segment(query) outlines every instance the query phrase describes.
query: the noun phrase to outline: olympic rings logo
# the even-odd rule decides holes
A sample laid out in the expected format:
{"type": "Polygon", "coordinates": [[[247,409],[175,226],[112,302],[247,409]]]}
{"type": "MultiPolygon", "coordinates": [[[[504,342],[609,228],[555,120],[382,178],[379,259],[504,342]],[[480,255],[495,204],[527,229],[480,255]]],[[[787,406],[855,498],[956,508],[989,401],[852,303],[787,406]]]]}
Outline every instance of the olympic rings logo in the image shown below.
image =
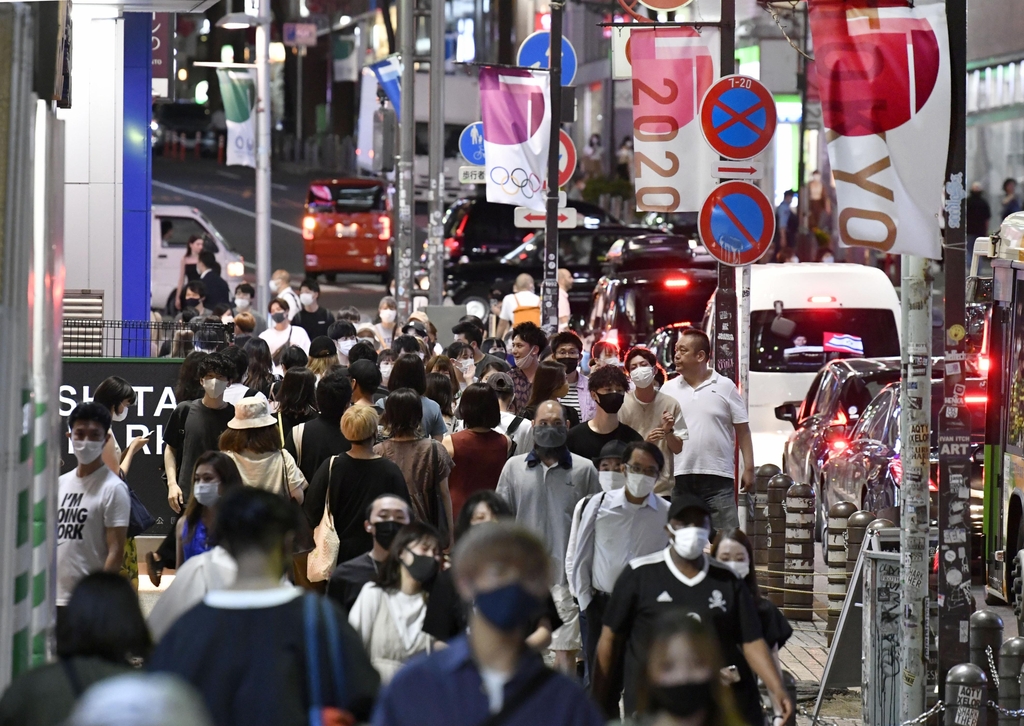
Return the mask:
{"type": "Polygon", "coordinates": [[[521,168],[516,168],[511,171],[499,166],[491,168],[490,175],[491,182],[497,185],[510,197],[519,194],[528,199],[533,198],[542,188],[543,184],[537,175],[521,168]]]}

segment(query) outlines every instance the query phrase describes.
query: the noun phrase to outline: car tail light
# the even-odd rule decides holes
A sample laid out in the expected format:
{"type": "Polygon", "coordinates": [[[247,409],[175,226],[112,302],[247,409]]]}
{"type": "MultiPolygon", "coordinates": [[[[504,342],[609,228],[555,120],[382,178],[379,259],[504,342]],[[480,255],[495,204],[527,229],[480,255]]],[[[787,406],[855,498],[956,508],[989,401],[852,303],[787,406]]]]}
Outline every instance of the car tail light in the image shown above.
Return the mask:
{"type": "Polygon", "coordinates": [[[987,395],[981,394],[979,395],[969,395],[965,396],[965,403],[970,404],[987,403],[987,395]]]}
{"type": "MultiPolygon", "coordinates": [[[[898,458],[893,458],[888,465],[888,470],[894,482],[897,486],[901,485],[903,473],[902,461],[898,458]]],[[[938,487],[934,479],[930,477],[928,483],[929,492],[938,492],[938,487]]]]}
{"type": "Polygon", "coordinates": [[[830,442],[830,446],[833,452],[837,453],[841,453],[849,448],[849,443],[846,439],[842,438],[835,438],[830,442]]]}
{"type": "Polygon", "coordinates": [[[835,417],[831,420],[829,425],[838,426],[846,426],[849,422],[848,417],[843,409],[839,408],[837,411],[835,417]]]}
{"type": "Polygon", "coordinates": [[[445,238],[444,245],[446,250],[450,258],[457,258],[461,250],[461,242],[457,239],[453,237],[445,238]]]}
{"type": "Polygon", "coordinates": [[[314,231],[317,225],[315,217],[311,216],[304,216],[302,224],[302,237],[306,240],[312,240],[314,237],[314,231]]]}
{"type": "Polygon", "coordinates": [[[691,281],[687,278],[670,278],[665,280],[664,285],[667,289],[683,289],[689,287],[691,281]]]}
{"type": "Polygon", "coordinates": [[[808,297],[808,302],[815,304],[823,304],[834,303],[836,302],[836,298],[832,296],[819,295],[815,296],[808,297]]]}
{"type": "Polygon", "coordinates": [[[387,241],[391,239],[391,218],[387,215],[380,215],[378,219],[380,230],[378,237],[380,241],[387,241]]]}
{"type": "Polygon", "coordinates": [[[987,356],[980,356],[978,360],[979,370],[981,373],[986,374],[989,372],[991,365],[991,359],[987,356]]]}

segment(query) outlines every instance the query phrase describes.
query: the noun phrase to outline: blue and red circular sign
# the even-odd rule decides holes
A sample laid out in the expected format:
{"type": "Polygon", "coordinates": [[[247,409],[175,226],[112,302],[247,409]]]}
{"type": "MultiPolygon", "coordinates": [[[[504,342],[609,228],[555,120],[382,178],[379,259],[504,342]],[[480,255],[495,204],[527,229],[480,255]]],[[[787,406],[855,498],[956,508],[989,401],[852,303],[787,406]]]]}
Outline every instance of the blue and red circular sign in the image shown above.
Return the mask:
{"type": "Polygon", "coordinates": [[[770,201],[760,189],[748,183],[740,181],[728,181],[716,187],[705,201],[699,213],[698,224],[701,241],[709,253],[721,263],[732,266],[739,266],[753,263],[762,257],[770,247],[776,228],[774,210],[770,201]]]}
{"type": "Polygon", "coordinates": [[[702,100],[700,110],[700,124],[704,138],[716,153],[731,160],[743,160],[752,158],[766,149],[773,139],[777,121],[775,102],[771,92],[757,79],[740,75],[730,75],[722,78],[709,89],[702,100]]]}

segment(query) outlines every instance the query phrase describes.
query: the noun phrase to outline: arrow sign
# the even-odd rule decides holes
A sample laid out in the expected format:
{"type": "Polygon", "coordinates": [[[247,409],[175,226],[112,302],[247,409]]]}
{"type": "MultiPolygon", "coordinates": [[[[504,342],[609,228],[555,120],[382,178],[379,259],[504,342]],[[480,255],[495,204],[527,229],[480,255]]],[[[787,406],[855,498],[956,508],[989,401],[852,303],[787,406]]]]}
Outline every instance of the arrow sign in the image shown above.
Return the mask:
{"type": "Polygon", "coordinates": [[[775,232],[775,215],[771,203],[763,192],[751,184],[741,181],[726,181],[715,188],[702,205],[698,218],[699,235],[707,251],[721,263],[732,266],[750,264],[761,258],[769,248],[775,232]]]}
{"type": "MultiPolygon", "coordinates": [[[[527,207],[516,207],[514,211],[514,223],[517,228],[544,228],[546,224],[546,214],[527,207]]],[[[578,217],[576,208],[567,208],[559,209],[558,222],[558,228],[574,228],[578,226],[578,217]]]]}
{"type": "Polygon", "coordinates": [[[702,132],[706,141],[717,154],[732,160],[751,159],[766,149],[773,139],[777,121],[775,101],[770,91],[757,79],[740,75],[730,75],[719,79],[705,94],[700,106],[700,123],[702,132]]]}
{"type": "Polygon", "coordinates": [[[751,162],[717,162],[713,163],[711,171],[711,177],[719,179],[760,179],[764,177],[764,166],[763,162],[751,162]]]}

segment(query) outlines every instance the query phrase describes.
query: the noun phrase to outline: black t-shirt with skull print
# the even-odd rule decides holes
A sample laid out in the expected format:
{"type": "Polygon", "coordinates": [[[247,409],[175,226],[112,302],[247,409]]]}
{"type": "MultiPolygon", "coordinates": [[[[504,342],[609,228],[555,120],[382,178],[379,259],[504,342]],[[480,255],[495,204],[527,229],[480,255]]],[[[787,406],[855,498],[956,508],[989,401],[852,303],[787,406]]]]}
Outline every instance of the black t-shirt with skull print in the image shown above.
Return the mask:
{"type": "Polygon", "coordinates": [[[692,578],[685,577],[671,559],[670,548],[661,551],[633,560],[617,581],[604,617],[604,624],[627,640],[624,677],[626,714],[632,713],[637,708],[635,686],[646,659],[646,646],[653,634],[655,623],[662,614],[677,609],[683,609],[702,622],[718,637],[725,665],[736,665],[742,680],[733,687],[737,705],[749,723],[761,723],[761,708],[756,679],[743,655],[742,645],[763,638],[757,607],[746,585],[729,570],[711,558],[705,556],[705,569],[692,578]]]}

